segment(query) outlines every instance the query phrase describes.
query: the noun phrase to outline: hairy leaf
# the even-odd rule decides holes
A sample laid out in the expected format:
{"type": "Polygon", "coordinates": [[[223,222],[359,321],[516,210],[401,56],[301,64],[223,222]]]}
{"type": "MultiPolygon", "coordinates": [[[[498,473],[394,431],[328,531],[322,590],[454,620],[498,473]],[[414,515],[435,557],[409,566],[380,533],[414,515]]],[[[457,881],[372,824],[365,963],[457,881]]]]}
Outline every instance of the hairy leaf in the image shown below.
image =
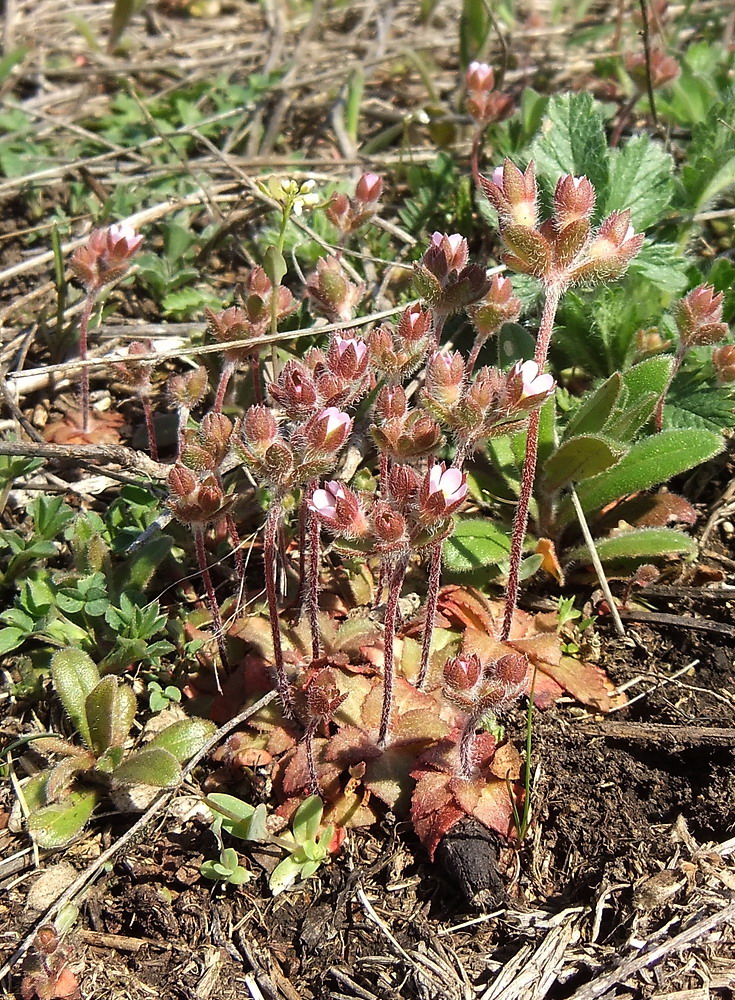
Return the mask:
{"type": "Polygon", "coordinates": [[[112,747],[121,747],[127,738],[134,720],[137,706],[135,695],[130,687],[120,683],[117,677],[108,675],[99,682],[88,695],[85,701],[85,710],[92,747],[97,754],[101,754],[112,747]]]}
{"type": "Polygon", "coordinates": [[[100,680],[99,671],[89,655],[79,650],[72,648],[60,650],[51,659],[51,673],[55,690],[62,703],[67,714],[87,746],[91,746],[91,737],[85,709],[86,698],[100,680]]]}
{"type": "Polygon", "coordinates": [[[623,384],[622,377],[619,372],[615,372],[595,390],[584,397],[567,424],[563,436],[565,440],[580,434],[594,434],[599,432],[603,429],[619,398],[623,384]]]}
{"type": "Polygon", "coordinates": [[[553,191],[560,174],[586,175],[596,189],[601,203],[605,203],[608,181],[608,150],[600,108],[588,92],[580,92],[555,96],[550,100],[540,133],[531,147],[531,158],[535,161],[537,173],[547,190],[553,191]]]}
{"type": "Polygon", "coordinates": [[[614,210],[620,211],[631,209],[631,223],[637,232],[642,231],[660,220],[670,203],[673,193],[673,160],[660,144],[646,135],[632,137],[623,147],[610,151],[610,165],[609,184],[604,209],[605,216],[614,210]]]}
{"type": "Polygon", "coordinates": [[[45,849],[57,849],[63,847],[79,834],[90,818],[99,798],[99,792],[94,789],[80,789],[70,793],[62,802],[46,806],[34,812],[28,819],[28,830],[38,846],[45,849]]]}
{"type": "Polygon", "coordinates": [[[181,769],[177,760],[166,750],[160,747],[155,747],[150,749],[146,748],[130,755],[114,770],[114,778],[116,783],[128,785],[141,784],[164,788],[176,786],[181,779],[181,769]]]}
{"type": "Polygon", "coordinates": [[[169,752],[178,762],[182,763],[194,756],[205,744],[215,731],[216,726],[208,720],[196,718],[178,720],[160,732],[147,744],[147,748],[160,747],[169,752]]]}
{"type": "MultiPolygon", "coordinates": [[[[649,560],[654,558],[678,555],[695,555],[697,551],[697,544],[695,539],[675,529],[663,527],[653,527],[625,531],[607,538],[595,540],[595,548],[603,562],[618,560],[649,560]]],[[[566,554],[569,561],[584,561],[589,559],[587,546],[581,546],[566,554]]]]}
{"type": "Polygon", "coordinates": [[[510,550],[510,539],[506,532],[491,520],[484,518],[463,518],[458,520],[453,533],[444,545],[444,562],[448,570],[455,572],[469,572],[490,565],[495,565],[508,559],[510,550]]]}
{"type": "Polygon", "coordinates": [[[545,463],[543,469],[544,476],[543,489],[553,492],[570,483],[575,483],[593,476],[615,465],[624,454],[624,449],[611,440],[598,435],[578,435],[565,441],[545,463]]]}

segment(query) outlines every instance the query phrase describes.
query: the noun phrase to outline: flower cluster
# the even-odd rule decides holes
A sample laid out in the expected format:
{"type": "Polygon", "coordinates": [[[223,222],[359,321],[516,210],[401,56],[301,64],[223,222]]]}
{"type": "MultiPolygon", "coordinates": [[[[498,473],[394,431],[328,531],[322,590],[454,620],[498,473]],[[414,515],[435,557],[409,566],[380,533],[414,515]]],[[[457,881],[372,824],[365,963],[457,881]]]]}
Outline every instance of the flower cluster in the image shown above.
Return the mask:
{"type": "Polygon", "coordinates": [[[143,239],[128,223],[112,224],[107,228],[94,230],[90,235],[85,245],[74,252],[70,261],[70,267],[89,295],[95,295],[107,284],[123,276],[129,267],[131,259],[141,246],[143,239]]]}
{"type": "Polygon", "coordinates": [[[465,106],[468,113],[479,126],[485,126],[493,122],[501,120],[509,113],[512,107],[512,98],[508,95],[494,90],[495,83],[494,70],[487,64],[475,61],[469,64],[465,79],[466,96],[465,101],[465,106]]]}
{"type": "Polygon", "coordinates": [[[365,172],[357,183],[354,196],[351,200],[345,193],[335,193],[326,206],[326,213],[329,219],[340,231],[344,236],[359,229],[372,218],[377,210],[383,187],[383,182],[380,176],[371,172],[365,172]]]}
{"type": "Polygon", "coordinates": [[[469,263],[469,252],[467,240],[459,234],[443,234],[436,231],[432,236],[430,245],[419,262],[414,264],[414,281],[419,293],[433,310],[435,317],[444,317],[460,310],[479,299],[488,291],[489,285],[484,266],[469,263]]]}
{"type": "MultiPolygon", "coordinates": [[[[243,283],[241,293],[242,306],[233,306],[217,312],[205,307],[205,311],[209,322],[209,333],[220,343],[260,337],[267,333],[272,321],[273,299],[275,295],[275,318],[278,323],[296,310],[296,303],[292,294],[286,286],[280,285],[274,291],[272,283],[261,266],[256,266],[248,274],[243,283]]],[[[227,361],[239,362],[258,352],[257,346],[225,349],[224,356],[227,361]]]]}
{"type": "Polygon", "coordinates": [[[355,310],[365,293],[365,284],[352,282],[346,275],[342,265],[335,255],[319,259],[316,270],[307,279],[305,289],[317,312],[323,315],[331,322],[347,322],[353,318],[355,310]]]}
{"type": "Polygon", "coordinates": [[[418,302],[406,308],[402,315],[397,329],[388,323],[374,328],[369,337],[372,362],[377,375],[383,378],[388,385],[400,384],[413,374],[424,360],[432,340],[433,324],[431,312],[418,302]]]}
{"type": "Polygon", "coordinates": [[[500,233],[506,250],[503,259],[514,270],[537,277],[547,285],[563,288],[585,283],[612,280],[621,276],[642,245],[644,235],[635,233],[630,223],[630,211],[612,212],[595,231],[590,222],[595,202],[595,190],[587,177],[561,176],[555,188],[551,217],[540,223],[535,169],[532,161],[523,172],[508,159],[495,170],[491,179],[480,177],[482,191],[497,210],[500,233]]]}
{"type": "Polygon", "coordinates": [[[305,208],[312,208],[319,203],[319,195],[314,192],[315,181],[311,179],[301,182],[291,179],[272,177],[268,181],[260,183],[262,190],[282,207],[286,213],[301,216],[305,208]]]}
{"type": "Polygon", "coordinates": [[[673,313],[682,346],[687,347],[709,345],[719,342],[727,336],[728,326],[722,320],[723,294],[715,292],[713,286],[702,283],[673,305],[673,313]]]}

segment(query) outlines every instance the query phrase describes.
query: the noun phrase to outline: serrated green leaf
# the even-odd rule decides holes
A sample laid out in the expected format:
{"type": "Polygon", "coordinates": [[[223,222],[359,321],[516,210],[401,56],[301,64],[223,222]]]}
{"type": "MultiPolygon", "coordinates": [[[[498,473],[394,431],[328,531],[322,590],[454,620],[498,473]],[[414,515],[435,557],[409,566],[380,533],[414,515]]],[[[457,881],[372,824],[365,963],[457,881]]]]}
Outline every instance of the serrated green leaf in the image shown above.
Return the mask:
{"type": "MultiPolygon", "coordinates": [[[[583,509],[588,512],[596,510],[613,501],[660,484],[709,460],[723,449],[723,439],[710,431],[691,430],[663,431],[637,442],[616,466],[580,484],[577,491],[583,509]]],[[[574,517],[571,505],[565,501],[560,509],[559,517],[562,524],[570,522],[574,517]]]]}
{"type": "Polygon", "coordinates": [[[630,139],[623,147],[610,151],[610,163],[609,184],[604,209],[605,216],[614,210],[620,211],[631,209],[631,223],[636,231],[640,232],[656,223],[662,218],[672,199],[674,187],[673,178],[673,160],[660,144],[646,135],[639,135],[630,139]]]}
{"type": "Polygon", "coordinates": [[[89,729],[92,749],[99,755],[113,747],[121,747],[127,738],[134,721],[137,704],[135,695],[130,687],[121,683],[117,677],[109,674],[97,684],[86,698],[85,705],[85,712],[89,729]]]}
{"type": "Polygon", "coordinates": [[[54,654],[51,661],[51,673],[55,690],[69,718],[87,746],[91,746],[91,737],[85,709],[86,698],[100,680],[99,671],[89,655],[77,649],[63,649],[54,654]]]}
{"type": "Polygon", "coordinates": [[[578,435],[565,441],[543,465],[543,488],[551,493],[570,483],[575,483],[592,477],[615,465],[623,457],[624,449],[609,439],[596,435],[578,435]]]}
{"type": "Polygon", "coordinates": [[[196,718],[178,720],[159,733],[147,744],[147,748],[161,747],[169,752],[178,762],[182,763],[194,756],[206,743],[216,730],[215,724],[208,720],[196,718]]]}
{"type": "Polygon", "coordinates": [[[683,187],[686,194],[687,206],[693,214],[711,206],[727,189],[735,185],[735,132],[731,126],[735,116],[735,92],[723,103],[709,108],[705,120],[693,127],[691,140],[686,151],[687,161],[682,170],[681,177],[683,187]]]}
{"type": "Polygon", "coordinates": [[[453,533],[444,545],[443,557],[445,566],[452,572],[470,572],[489,565],[496,565],[508,559],[510,551],[510,539],[506,532],[491,520],[484,518],[464,518],[458,520],[453,533]]]}
{"type": "Polygon", "coordinates": [[[564,441],[580,434],[595,434],[603,429],[619,398],[623,384],[621,373],[615,372],[595,390],[582,399],[580,404],[565,427],[563,435],[564,441]]]}
{"type": "MultiPolygon", "coordinates": [[[[659,557],[678,555],[695,555],[697,551],[697,544],[695,539],[675,529],[663,527],[655,527],[628,531],[606,538],[595,540],[595,547],[602,561],[607,562],[618,560],[638,560],[645,561],[659,557]]],[[[568,553],[568,561],[583,561],[589,557],[586,546],[581,546],[568,553]]]]}
{"type": "Polygon", "coordinates": [[[596,189],[599,201],[604,204],[606,200],[608,180],[608,149],[600,107],[586,91],[555,96],[550,100],[540,132],[531,147],[530,154],[536,165],[537,174],[547,190],[553,191],[559,176],[563,174],[586,175],[596,189]]]}
{"type": "Polygon", "coordinates": [[[141,784],[164,788],[177,786],[181,779],[181,768],[176,759],[167,750],[160,748],[145,748],[127,757],[113,772],[113,776],[116,783],[130,785],[141,784]]]}
{"type": "Polygon", "coordinates": [[[43,849],[57,849],[63,847],[79,834],[90,818],[98,801],[99,793],[94,789],[80,789],[72,792],[62,802],[43,807],[32,814],[28,819],[28,829],[36,844],[43,849]]]}
{"type": "Polygon", "coordinates": [[[676,379],[668,396],[664,411],[664,425],[666,429],[681,428],[699,428],[718,432],[735,426],[735,401],[727,389],[706,384],[695,385],[690,379],[680,381],[676,379]]]}
{"type": "Polygon", "coordinates": [[[646,280],[662,293],[672,296],[681,295],[686,289],[688,284],[687,271],[687,262],[675,244],[666,243],[653,243],[647,240],[638,254],[631,262],[628,269],[629,275],[646,280]]]}

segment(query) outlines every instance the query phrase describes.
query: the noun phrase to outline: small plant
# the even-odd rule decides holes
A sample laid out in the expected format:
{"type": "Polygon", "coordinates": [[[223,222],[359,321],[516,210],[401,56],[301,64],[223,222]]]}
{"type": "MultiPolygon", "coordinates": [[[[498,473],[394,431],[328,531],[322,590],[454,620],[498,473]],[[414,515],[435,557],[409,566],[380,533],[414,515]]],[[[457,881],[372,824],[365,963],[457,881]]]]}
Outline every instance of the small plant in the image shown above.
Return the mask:
{"type": "Polygon", "coordinates": [[[213,724],[203,719],[184,719],[173,723],[140,748],[131,751],[127,746],[136,711],[136,698],[131,688],[112,675],[101,678],[98,668],[86,653],[66,648],[56,653],[51,662],[52,685],[80,739],[82,745],[56,736],[34,741],[34,747],[49,756],[62,759],[35,774],[22,785],[23,808],[27,815],[27,827],[38,846],[53,849],[63,847],[81,832],[104,795],[145,786],[156,788],[175,787],[181,780],[181,765],[198,751],[214,730],[213,724]]]}

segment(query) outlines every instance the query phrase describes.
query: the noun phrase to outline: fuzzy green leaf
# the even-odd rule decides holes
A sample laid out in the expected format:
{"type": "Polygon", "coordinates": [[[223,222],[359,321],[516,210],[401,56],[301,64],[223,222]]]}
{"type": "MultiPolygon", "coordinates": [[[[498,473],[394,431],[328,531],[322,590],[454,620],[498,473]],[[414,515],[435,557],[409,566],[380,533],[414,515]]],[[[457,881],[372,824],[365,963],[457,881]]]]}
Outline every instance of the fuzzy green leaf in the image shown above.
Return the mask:
{"type": "Polygon", "coordinates": [[[96,789],[80,789],[72,792],[61,802],[46,806],[34,812],[28,819],[28,829],[36,844],[43,849],[57,849],[63,847],[79,834],[89,820],[98,801],[99,793],[96,789]]]}
{"type": "Polygon", "coordinates": [[[654,243],[646,241],[637,256],[633,258],[628,269],[629,275],[644,279],[655,287],[659,292],[674,296],[682,294],[688,286],[687,269],[688,263],[674,244],[666,243],[654,243]]]}
{"type": "Polygon", "coordinates": [[[115,782],[119,784],[131,785],[140,784],[164,788],[174,787],[181,781],[181,769],[177,760],[166,750],[160,747],[146,748],[130,755],[114,770],[113,775],[115,782]]]}
{"type": "Polygon", "coordinates": [[[484,518],[465,518],[458,521],[451,537],[445,542],[443,556],[446,567],[453,572],[470,572],[489,565],[495,565],[508,559],[510,551],[510,539],[506,532],[491,520],[484,518]]]}
{"type": "Polygon", "coordinates": [[[99,756],[111,747],[121,747],[127,738],[134,721],[137,704],[135,696],[130,686],[120,683],[117,677],[108,675],[97,684],[87,697],[85,703],[85,711],[92,747],[99,756]]]}
{"type": "Polygon", "coordinates": [[[670,204],[673,193],[673,162],[671,156],[665,152],[660,143],[653,140],[647,135],[639,135],[630,139],[623,147],[610,151],[610,166],[609,185],[604,208],[605,216],[614,210],[622,211],[629,208],[631,212],[631,223],[638,233],[659,221],[670,204]]]}
{"type": "Polygon", "coordinates": [[[67,714],[86,745],[91,747],[90,731],[86,715],[85,704],[87,697],[100,680],[98,669],[88,654],[76,649],[60,649],[51,659],[51,673],[55,690],[67,714]]]}
{"type": "Polygon", "coordinates": [[[178,720],[159,733],[147,744],[147,748],[160,747],[169,752],[178,762],[182,763],[194,756],[204,745],[216,730],[215,724],[208,720],[196,718],[178,720]]]}
{"type": "Polygon", "coordinates": [[[615,465],[624,454],[624,449],[610,440],[598,435],[579,435],[565,441],[551,457],[544,463],[544,489],[553,492],[570,483],[590,478],[615,465]]]}
{"type": "MultiPolygon", "coordinates": [[[[618,560],[640,560],[644,561],[656,558],[677,555],[695,555],[697,551],[696,540],[680,531],[664,527],[655,527],[628,531],[595,541],[595,547],[602,561],[607,562],[618,560]]],[[[568,561],[584,561],[589,558],[587,546],[581,546],[568,553],[568,561]]]]}
{"type": "Polygon", "coordinates": [[[525,328],[515,323],[505,323],[498,334],[497,348],[498,354],[498,364],[502,369],[506,369],[519,360],[523,361],[532,360],[535,352],[535,340],[525,328]]]}
{"type": "Polygon", "coordinates": [[[622,377],[617,371],[607,379],[595,390],[583,398],[579,406],[574,412],[564,431],[563,438],[566,440],[581,434],[595,434],[603,429],[619,398],[623,384],[622,377]]]}
{"type": "MultiPolygon", "coordinates": [[[[664,432],[638,441],[616,466],[580,484],[577,491],[583,509],[588,512],[597,510],[609,503],[636,492],[649,489],[707,461],[723,449],[723,439],[710,431],[690,430],[677,430],[664,432]]],[[[560,510],[561,523],[568,523],[574,516],[570,504],[565,503],[560,510]]]]}
{"type": "Polygon", "coordinates": [[[600,202],[605,204],[608,181],[608,149],[600,107],[587,91],[556,96],[551,99],[539,135],[532,145],[530,153],[536,165],[537,173],[547,190],[553,191],[560,174],[586,175],[596,189],[600,202]]]}
{"type": "Polygon", "coordinates": [[[732,122],[735,118],[735,93],[725,103],[709,108],[706,119],[693,128],[691,141],[687,150],[687,161],[682,171],[682,182],[688,207],[694,214],[715,203],[719,196],[735,184],[735,132],[732,127],[732,122]]]}
{"type": "Polygon", "coordinates": [[[316,840],[323,813],[323,804],[320,796],[312,795],[307,798],[298,808],[292,820],[292,832],[297,843],[301,845],[316,840]]]}

